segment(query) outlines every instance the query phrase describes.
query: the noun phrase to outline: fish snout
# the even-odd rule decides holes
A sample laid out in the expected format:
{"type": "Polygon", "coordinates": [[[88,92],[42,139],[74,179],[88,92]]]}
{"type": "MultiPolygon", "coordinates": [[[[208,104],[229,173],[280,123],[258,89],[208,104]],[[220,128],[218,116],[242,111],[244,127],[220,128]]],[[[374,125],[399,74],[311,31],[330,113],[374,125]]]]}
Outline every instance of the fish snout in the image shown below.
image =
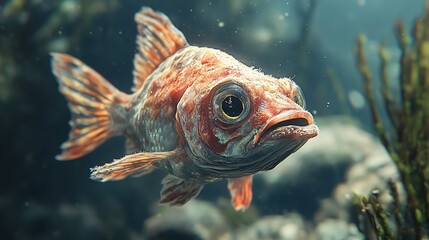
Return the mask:
{"type": "Polygon", "coordinates": [[[277,115],[270,119],[257,133],[252,144],[256,145],[268,140],[295,139],[303,139],[307,140],[316,136],[317,136],[319,131],[317,126],[315,125],[313,117],[310,113],[304,110],[288,110],[277,115]]]}

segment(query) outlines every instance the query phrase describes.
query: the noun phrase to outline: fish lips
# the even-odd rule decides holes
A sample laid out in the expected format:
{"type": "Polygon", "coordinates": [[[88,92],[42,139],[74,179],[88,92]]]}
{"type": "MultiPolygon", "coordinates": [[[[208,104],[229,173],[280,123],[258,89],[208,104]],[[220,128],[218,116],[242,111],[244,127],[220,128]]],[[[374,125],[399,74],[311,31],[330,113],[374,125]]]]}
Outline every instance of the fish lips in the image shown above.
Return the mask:
{"type": "Polygon", "coordinates": [[[259,145],[265,142],[272,141],[289,141],[293,139],[296,140],[305,140],[305,141],[318,135],[318,127],[314,123],[312,115],[308,112],[304,110],[288,110],[277,115],[268,121],[257,133],[255,137],[253,142],[254,146],[259,145]]]}

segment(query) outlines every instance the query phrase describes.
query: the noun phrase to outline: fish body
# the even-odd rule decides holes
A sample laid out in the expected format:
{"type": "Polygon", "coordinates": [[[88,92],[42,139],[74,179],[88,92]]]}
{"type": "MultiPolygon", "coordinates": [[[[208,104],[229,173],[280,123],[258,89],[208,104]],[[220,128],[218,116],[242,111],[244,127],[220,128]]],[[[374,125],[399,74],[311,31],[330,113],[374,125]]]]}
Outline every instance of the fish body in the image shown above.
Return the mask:
{"type": "Polygon", "coordinates": [[[318,131],[311,114],[305,110],[305,102],[300,88],[289,78],[275,78],[245,65],[223,51],[210,48],[190,46],[181,32],[177,30],[166,16],[149,8],[143,8],[135,17],[138,29],[137,50],[134,61],[134,85],[132,94],[121,93],[99,74],[76,58],[65,54],[53,53],[52,69],[59,83],[59,90],[67,98],[72,115],[70,137],[62,146],[62,153],[57,156],[58,160],[76,159],[92,151],[107,139],[117,135],[126,135],[126,156],[120,159],[92,169],[91,178],[98,181],[120,180],[128,176],[145,174],[157,168],[165,169],[169,173],[162,182],[161,202],[179,206],[197,195],[205,184],[227,178],[233,206],[236,210],[248,208],[252,197],[252,175],[260,171],[270,170],[299,148],[309,139],[317,135],[318,131]]]}

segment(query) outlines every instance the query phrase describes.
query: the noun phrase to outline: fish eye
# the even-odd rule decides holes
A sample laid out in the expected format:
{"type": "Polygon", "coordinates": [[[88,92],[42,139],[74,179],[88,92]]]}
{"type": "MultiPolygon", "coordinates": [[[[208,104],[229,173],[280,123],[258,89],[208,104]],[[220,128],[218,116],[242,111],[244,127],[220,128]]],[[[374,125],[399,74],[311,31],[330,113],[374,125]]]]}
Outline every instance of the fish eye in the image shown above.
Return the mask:
{"type": "Polygon", "coordinates": [[[250,105],[248,97],[246,91],[240,86],[234,83],[231,83],[221,86],[215,93],[213,97],[213,108],[217,118],[224,123],[229,124],[233,124],[238,123],[247,117],[249,113],[250,109],[250,105]]]}
{"type": "Polygon", "coordinates": [[[303,92],[302,91],[300,87],[296,85],[295,88],[294,94],[293,97],[294,102],[296,103],[303,108],[306,108],[306,103],[303,92]]]}
{"type": "Polygon", "coordinates": [[[229,95],[223,99],[221,108],[224,114],[228,117],[232,119],[238,118],[243,111],[244,106],[243,105],[242,101],[237,97],[232,95],[229,95]]]}

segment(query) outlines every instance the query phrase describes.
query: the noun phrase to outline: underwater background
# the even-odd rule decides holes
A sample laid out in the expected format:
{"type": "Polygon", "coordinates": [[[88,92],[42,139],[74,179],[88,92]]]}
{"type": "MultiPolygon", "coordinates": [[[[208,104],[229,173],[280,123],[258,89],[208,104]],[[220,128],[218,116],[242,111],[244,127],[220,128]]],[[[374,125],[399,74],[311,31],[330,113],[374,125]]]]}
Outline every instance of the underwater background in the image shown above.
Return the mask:
{"type": "Polygon", "coordinates": [[[429,213],[428,120],[429,104],[423,104],[429,97],[429,30],[428,11],[423,0],[290,0],[218,0],[158,1],[78,0],[44,1],[40,0],[2,0],[0,4],[0,155],[1,162],[0,187],[0,239],[314,239],[428,239],[429,213]],[[60,152],[59,146],[68,138],[70,113],[50,68],[50,52],[61,52],[71,54],[91,66],[122,91],[130,93],[135,48],[136,26],[133,15],[144,6],[148,6],[167,15],[192,45],[211,47],[223,50],[246,64],[260,69],[268,75],[291,77],[303,90],[309,111],[314,115],[321,133],[272,171],[256,174],[254,181],[252,206],[246,212],[235,212],[231,206],[225,181],[207,185],[198,197],[182,207],[158,206],[159,192],[165,172],[157,171],[140,178],[131,178],[117,182],[99,183],[89,179],[89,169],[124,155],[124,138],[112,138],[93,152],[75,161],[56,161],[54,157],[60,152]],[[390,113],[389,102],[383,110],[386,94],[377,90],[392,90],[390,100],[406,110],[390,113]],[[383,138],[383,131],[397,133],[401,122],[406,120],[414,131],[401,131],[398,138],[383,138]],[[406,65],[405,51],[398,43],[406,34],[410,40],[410,56],[414,65],[406,65]],[[380,73],[387,73],[388,86],[380,80],[380,73]],[[413,79],[414,88],[405,86],[407,79],[413,79]],[[379,59],[381,45],[386,57],[379,59]],[[405,30],[401,31],[398,22],[401,18],[405,30]],[[407,182],[407,175],[420,177],[407,182]],[[412,27],[416,18],[422,27],[412,27]],[[415,117],[395,119],[408,114],[415,117]],[[365,78],[369,70],[372,78],[365,78]]]}

